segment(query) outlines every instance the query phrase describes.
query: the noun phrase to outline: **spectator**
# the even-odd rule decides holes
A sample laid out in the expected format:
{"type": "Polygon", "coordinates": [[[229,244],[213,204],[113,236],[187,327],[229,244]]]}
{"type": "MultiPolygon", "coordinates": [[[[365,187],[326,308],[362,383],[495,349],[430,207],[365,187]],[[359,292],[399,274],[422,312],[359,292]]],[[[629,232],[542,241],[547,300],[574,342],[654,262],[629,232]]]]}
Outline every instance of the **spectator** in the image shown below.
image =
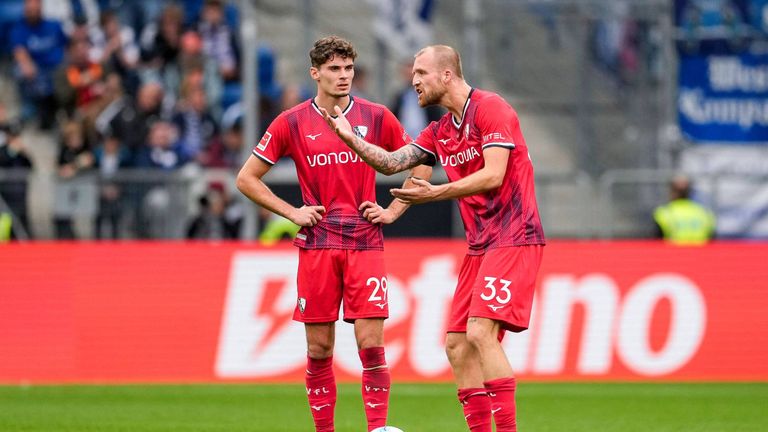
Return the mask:
{"type": "Polygon", "coordinates": [[[205,195],[200,198],[200,213],[196,216],[187,229],[187,239],[204,239],[215,240],[239,238],[243,219],[243,212],[242,205],[230,199],[222,183],[212,183],[205,195]]]}
{"type": "Polygon", "coordinates": [[[211,144],[201,155],[200,161],[203,166],[211,168],[227,168],[234,169],[239,168],[242,164],[244,143],[242,130],[241,119],[237,118],[236,120],[228,122],[223,122],[223,130],[220,136],[212,141],[211,144]]]}
{"type": "Polygon", "coordinates": [[[135,103],[128,103],[123,106],[119,113],[113,117],[109,124],[109,128],[114,135],[129,152],[133,161],[143,152],[151,124],[162,118],[162,103],[164,92],[162,86],[156,82],[149,82],[140,87],[135,103]]]}
{"type": "Polygon", "coordinates": [[[180,135],[182,149],[187,159],[195,159],[202,158],[201,153],[209,147],[212,141],[218,134],[218,126],[208,109],[206,96],[204,91],[201,87],[186,85],[183,91],[183,99],[179,105],[179,109],[173,118],[173,122],[177,128],[180,135]]]}
{"type": "Polygon", "coordinates": [[[407,133],[413,137],[417,137],[424,128],[432,121],[438,121],[445,111],[437,105],[430,105],[425,108],[419,107],[418,95],[413,89],[411,82],[413,60],[401,64],[400,69],[400,75],[402,82],[402,87],[397,93],[391,105],[391,110],[400,121],[407,133]]]}
{"type": "Polygon", "coordinates": [[[238,69],[235,38],[235,34],[229,27],[225,19],[224,1],[220,0],[206,0],[202,9],[201,20],[198,26],[198,31],[202,39],[203,51],[205,55],[215,60],[221,77],[226,81],[236,80],[238,76],[238,69]]]}
{"type": "Polygon", "coordinates": [[[182,37],[181,51],[178,62],[174,68],[167,68],[165,76],[166,88],[173,89],[175,94],[185,86],[204,88],[209,108],[217,119],[220,113],[220,105],[223,89],[223,81],[218,72],[218,66],[215,59],[204,54],[202,47],[202,42],[198,34],[193,31],[187,31],[182,37]]]}
{"type": "Polygon", "coordinates": [[[11,177],[7,179],[0,179],[0,216],[2,228],[0,228],[0,242],[19,237],[15,234],[19,232],[26,234],[28,230],[27,209],[27,176],[32,166],[31,160],[27,153],[20,135],[21,126],[7,119],[4,106],[0,105],[0,168],[20,170],[16,173],[11,172],[11,177]]]}
{"type": "Polygon", "coordinates": [[[94,48],[96,61],[104,64],[119,74],[130,94],[134,94],[138,86],[138,78],[136,73],[139,57],[139,49],[135,39],[135,33],[131,27],[121,25],[117,15],[111,11],[104,11],[101,16],[100,36],[94,48]]]}
{"type": "Polygon", "coordinates": [[[124,207],[122,200],[122,192],[121,185],[113,179],[121,169],[129,167],[131,162],[130,154],[126,148],[120,145],[119,140],[108,131],[103,137],[102,144],[94,150],[95,163],[100,175],[99,200],[99,207],[95,222],[95,234],[98,239],[108,238],[117,239],[119,235],[119,228],[123,213],[124,207]]]}
{"type": "Polygon", "coordinates": [[[24,19],[18,22],[12,29],[10,38],[13,53],[16,64],[16,74],[20,87],[20,93],[22,100],[22,120],[26,121],[39,114],[41,128],[48,129],[52,127],[54,123],[56,107],[53,88],[53,72],[63,60],[67,39],[59,22],[42,19],[41,0],[26,0],[24,6],[24,19]]]}
{"type": "Polygon", "coordinates": [[[136,160],[136,167],[141,168],[149,168],[165,170],[171,170],[179,168],[185,164],[188,160],[184,151],[178,138],[178,132],[174,126],[170,123],[165,121],[156,121],[150,128],[146,145],[142,147],[136,160]]]}
{"type": "Polygon", "coordinates": [[[60,107],[65,110],[70,118],[76,114],[91,118],[95,118],[94,102],[98,102],[104,90],[104,80],[109,70],[100,64],[92,62],[89,55],[90,42],[85,38],[70,39],[67,63],[58,68],[54,78],[56,98],[60,107]]]}
{"type": "Polygon", "coordinates": [[[707,209],[690,198],[691,190],[691,184],[689,178],[683,175],[679,175],[674,177],[670,183],[670,202],[657,208],[653,216],[657,230],[657,236],[673,244],[682,245],[698,245],[707,243],[715,235],[715,216],[707,209]]]}
{"type": "Polygon", "coordinates": [[[176,63],[181,47],[181,40],[184,18],[184,11],[178,5],[172,4],[164,9],[158,21],[148,24],[142,32],[140,41],[141,45],[141,57],[149,72],[156,76],[148,78],[158,79],[163,76],[166,66],[176,63]]]}
{"type": "Polygon", "coordinates": [[[86,33],[90,33],[91,29],[95,30],[98,25],[99,13],[99,7],[98,0],[42,0],[42,10],[43,16],[47,19],[60,22],[65,33],[71,37],[74,37],[76,33],[85,30],[86,33]]]}
{"type": "MultiPolygon", "coordinates": [[[[94,165],[94,157],[92,152],[86,142],[81,124],[76,121],[69,121],[62,127],[62,137],[60,149],[58,157],[57,170],[58,175],[61,180],[70,180],[80,173],[92,169],[94,165]]],[[[73,239],[76,237],[72,224],[71,214],[65,213],[55,215],[54,219],[57,238],[64,239],[73,239]]]]}

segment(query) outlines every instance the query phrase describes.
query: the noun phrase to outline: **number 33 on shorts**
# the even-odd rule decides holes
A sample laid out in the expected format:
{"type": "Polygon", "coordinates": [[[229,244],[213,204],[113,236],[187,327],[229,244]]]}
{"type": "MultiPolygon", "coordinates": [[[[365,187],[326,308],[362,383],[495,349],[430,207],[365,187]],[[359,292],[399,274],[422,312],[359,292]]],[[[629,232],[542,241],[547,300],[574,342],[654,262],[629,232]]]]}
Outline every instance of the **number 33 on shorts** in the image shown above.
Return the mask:
{"type": "MultiPolygon", "coordinates": [[[[494,277],[484,277],[486,284],[480,294],[481,299],[487,302],[494,302],[502,306],[507,304],[512,299],[512,294],[509,288],[512,282],[508,280],[494,277]]],[[[488,305],[495,311],[498,309],[488,305]]]]}

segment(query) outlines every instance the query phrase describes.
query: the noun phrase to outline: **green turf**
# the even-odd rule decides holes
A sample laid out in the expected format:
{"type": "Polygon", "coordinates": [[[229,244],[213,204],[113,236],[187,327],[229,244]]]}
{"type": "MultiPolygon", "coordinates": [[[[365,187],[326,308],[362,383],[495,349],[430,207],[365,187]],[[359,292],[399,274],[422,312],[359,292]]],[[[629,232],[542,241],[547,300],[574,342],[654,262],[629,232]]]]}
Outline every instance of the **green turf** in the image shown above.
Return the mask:
{"type": "MultiPolygon", "coordinates": [[[[299,385],[153,385],[144,386],[0,386],[0,431],[88,432],[201,431],[313,431],[303,387],[299,385]]],[[[699,432],[768,431],[768,383],[741,384],[565,384],[521,383],[518,392],[518,419],[521,432],[567,431],[572,432],[638,431],[649,432],[695,431],[699,432]]],[[[410,432],[431,431],[449,432],[466,430],[453,385],[443,384],[431,385],[394,383],[389,423],[410,432]]],[[[337,412],[337,432],[355,432],[366,431],[358,385],[340,385],[337,412]]]]}

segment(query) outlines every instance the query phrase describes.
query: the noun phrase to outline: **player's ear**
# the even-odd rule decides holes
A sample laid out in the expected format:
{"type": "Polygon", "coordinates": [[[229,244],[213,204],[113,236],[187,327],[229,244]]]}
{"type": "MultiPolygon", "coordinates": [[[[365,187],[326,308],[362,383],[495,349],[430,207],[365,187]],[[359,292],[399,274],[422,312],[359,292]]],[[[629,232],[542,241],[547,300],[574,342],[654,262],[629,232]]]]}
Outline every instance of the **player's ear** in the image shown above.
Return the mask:
{"type": "Polygon", "coordinates": [[[310,75],[313,80],[317,80],[319,77],[319,69],[313,66],[309,68],[309,71],[310,75]]]}
{"type": "Polygon", "coordinates": [[[442,73],[442,79],[444,84],[446,84],[451,81],[452,73],[450,69],[445,69],[442,73]]]}

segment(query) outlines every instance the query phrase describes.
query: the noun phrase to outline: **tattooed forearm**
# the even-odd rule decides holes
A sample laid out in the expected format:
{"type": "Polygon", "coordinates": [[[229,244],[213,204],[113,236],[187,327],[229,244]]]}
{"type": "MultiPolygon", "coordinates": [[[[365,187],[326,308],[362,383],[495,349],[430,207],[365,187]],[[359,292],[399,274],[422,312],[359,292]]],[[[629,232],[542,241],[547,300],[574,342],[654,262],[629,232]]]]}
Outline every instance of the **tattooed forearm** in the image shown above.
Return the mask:
{"type": "Polygon", "coordinates": [[[365,141],[356,136],[352,148],[355,152],[359,154],[364,161],[383,174],[390,175],[416,166],[425,163],[428,159],[428,155],[424,152],[412,145],[407,145],[394,152],[389,152],[380,147],[376,146],[365,141]]]}

